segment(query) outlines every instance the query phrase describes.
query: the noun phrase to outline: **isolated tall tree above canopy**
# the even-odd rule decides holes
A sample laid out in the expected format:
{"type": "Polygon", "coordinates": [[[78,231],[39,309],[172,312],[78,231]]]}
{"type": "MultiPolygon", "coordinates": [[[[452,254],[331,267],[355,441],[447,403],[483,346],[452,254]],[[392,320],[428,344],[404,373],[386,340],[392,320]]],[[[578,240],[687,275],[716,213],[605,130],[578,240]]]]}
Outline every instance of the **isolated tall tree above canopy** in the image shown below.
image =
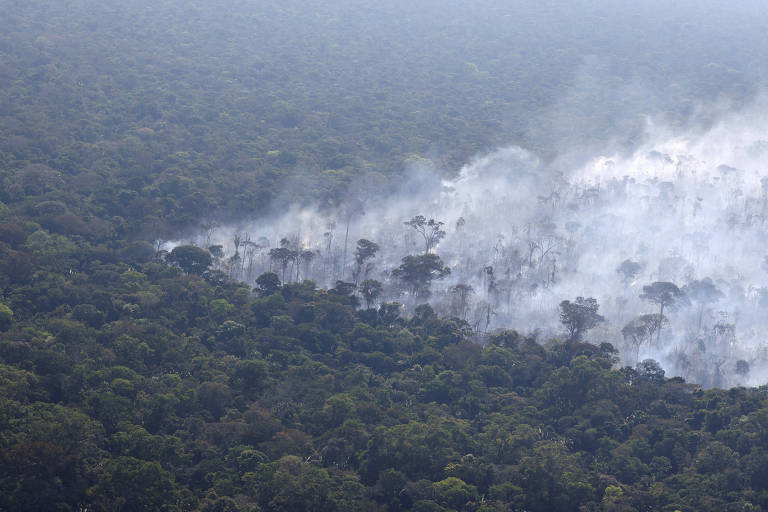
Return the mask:
{"type": "Polygon", "coordinates": [[[376,254],[380,247],[376,243],[366,239],[358,240],[355,252],[355,260],[356,266],[353,277],[356,285],[358,283],[362,273],[367,274],[370,270],[371,266],[366,267],[365,272],[362,272],[367,261],[375,257],[376,254]]]}
{"type": "Polygon", "coordinates": [[[271,260],[279,262],[281,266],[282,273],[281,277],[283,282],[285,281],[285,273],[290,262],[295,261],[297,257],[297,251],[296,251],[284,246],[283,247],[275,248],[270,250],[269,255],[271,260]]]}
{"type": "Polygon", "coordinates": [[[667,323],[667,319],[661,316],[657,313],[639,315],[629,322],[622,328],[621,332],[625,340],[631,343],[634,349],[634,357],[637,361],[639,354],[639,348],[643,343],[650,342],[655,332],[667,323]]]}
{"type": "Polygon", "coordinates": [[[564,299],[560,304],[560,318],[561,322],[565,327],[569,335],[569,341],[574,342],[578,342],[582,340],[584,334],[598,324],[604,321],[604,317],[598,314],[599,306],[596,299],[592,298],[577,297],[574,303],[564,299]]]}
{"type": "Polygon", "coordinates": [[[428,254],[431,249],[435,246],[445,237],[446,233],[442,228],[444,222],[435,220],[430,218],[428,221],[424,215],[418,215],[403,224],[409,226],[418,232],[423,237],[425,244],[425,254],[428,254]]]}
{"type": "MultiPolygon", "coordinates": [[[[689,303],[685,293],[672,282],[654,282],[643,287],[643,292],[640,296],[640,298],[659,305],[660,308],[659,313],[660,318],[664,318],[664,309],[675,310],[680,306],[689,303]]],[[[661,330],[661,323],[659,323],[657,331],[657,343],[659,343],[661,330]]]]}
{"type": "Polygon", "coordinates": [[[374,242],[364,239],[358,240],[355,252],[355,260],[358,265],[361,266],[368,260],[375,257],[376,253],[379,249],[379,245],[374,242]]]}
{"type": "Polygon", "coordinates": [[[345,221],[346,226],[345,229],[345,233],[343,255],[342,266],[346,269],[347,259],[347,251],[350,225],[353,218],[358,215],[365,215],[364,202],[359,198],[354,198],[345,203],[342,209],[342,215],[345,221]]]}

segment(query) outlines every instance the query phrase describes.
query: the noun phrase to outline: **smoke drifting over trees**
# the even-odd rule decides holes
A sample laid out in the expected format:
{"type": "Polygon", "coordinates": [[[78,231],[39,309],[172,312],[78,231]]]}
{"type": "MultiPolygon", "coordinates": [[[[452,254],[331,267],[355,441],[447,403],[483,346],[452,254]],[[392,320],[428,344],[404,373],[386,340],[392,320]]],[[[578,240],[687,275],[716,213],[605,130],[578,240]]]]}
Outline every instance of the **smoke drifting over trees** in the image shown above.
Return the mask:
{"type": "Polygon", "coordinates": [[[0,510],[302,511],[627,511],[768,512],[768,351],[764,319],[768,310],[768,103],[756,101],[768,77],[766,0],[418,0],[0,0],[0,510]]]}
{"type": "Polygon", "coordinates": [[[309,278],[330,288],[338,281],[348,282],[366,306],[398,301],[409,309],[428,301],[438,313],[462,318],[479,336],[504,327],[527,331],[540,330],[542,338],[555,335],[612,343],[620,349],[624,363],[632,365],[650,357],[659,360],[668,373],[710,386],[758,384],[768,375],[768,342],[762,320],[768,309],[768,272],[766,268],[768,229],[768,134],[766,125],[747,113],[763,110],[762,103],[744,112],[729,114],[709,130],[679,135],[648,125],[645,143],[629,154],[600,155],[571,167],[566,157],[548,163],[515,146],[485,155],[466,165],[454,179],[447,179],[427,160],[416,162],[408,170],[409,180],[397,193],[385,198],[360,184],[352,206],[335,209],[294,208],[273,217],[218,230],[213,239],[226,250],[217,260],[220,268],[237,278],[251,282],[263,272],[273,271],[286,281],[309,278]],[[578,296],[596,300],[590,325],[560,324],[563,301],[576,308],[578,296]],[[235,236],[262,240],[235,250],[235,236]]]}

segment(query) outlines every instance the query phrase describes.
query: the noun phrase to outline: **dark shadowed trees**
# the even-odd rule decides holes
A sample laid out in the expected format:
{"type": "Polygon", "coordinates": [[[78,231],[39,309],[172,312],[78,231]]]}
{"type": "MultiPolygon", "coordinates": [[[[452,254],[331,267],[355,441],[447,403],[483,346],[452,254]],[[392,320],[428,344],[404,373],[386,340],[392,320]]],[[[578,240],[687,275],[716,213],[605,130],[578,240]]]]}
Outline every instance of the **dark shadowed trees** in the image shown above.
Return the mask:
{"type": "Polygon", "coordinates": [[[564,299],[560,304],[560,320],[568,332],[570,342],[578,342],[582,340],[584,334],[591,328],[604,321],[604,317],[598,314],[599,306],[596,299],[592,298],[577,297],[574,303],[564,299]]]}
{"type": "Polygon", "coordinates": [[[343,280],[337,280],[335,284],[334,290],[341,295],[350,296],[354,293],[356,289],[356,285],[354,283],[342,281],[343,280]]]}
{"type": "Polygon", "coordinates": [[[256,280],[256,288],[261,296],[265,296],[276,292],[281,287],[281,282],[278,276],[272,272],[268,272],[259,276],[256,280]]]}
{"type": "Polygon", "coordinates": [[[665,372],[661,367],[659,363],[653,359],[645,359],[637,365],[636,369],[638,377],[655,382],[663,382],[665,374],[665,372]]]}
{"type": "Polygon", "coordinates": [[[155,461],[150,462],[131,457],[122,456],[106,462],[99,484],[94,488],[94,493],[97,497],[97,508],[106,510],[113,509],[129,512],[151,510],[160,510],[170,508],[178,498],[171,475],[161,467],[159,463],[155,461]]]}
{"type": "Polygon", "coordinates": [[[9,307],[4,304],[0,303],[0,331],[7,330],[11,326],[13,319],[13,311],[9,307]]]}
{"type": "Polygon", "coordinates": [[[456,317],[463,319],[466,319],[467,314],[470,304],[470,299],[474,292],[474,290],[472,286],[464,284],[460,284],[453,286],[448,290],[451,295],[451,314],[456,317]]]}
{"type": "Polygon", "coordinates": [[[290,263],[296,260],[297,256],[297,252],[287,247],[278,247],[270,250],[269,254],[271,261],[280,263],[282,281],[285,282],[285,274],[290,263]]]}
{"type": "Polygon", "coordinates": [[[347,262],[347,253],[349,234],[349,230],[352,219],[356,216],[360,216],[365,215],[364,202],[359,198],[356,197],[351,199],[343,206],[341,214],[345,222],[345,234],[342,264],[342,271],[345,271],[347,262]]]}
{"type": "Polygon", "coordinates": [[[403,258],[401,265],[392,271],[392,276],[401,281],[408,289],[413,294],[418,297],[428,297],[430,294],[430,286],[433,280],[441,279],[450,274],[450,267],[444,266],[441,259],[435,254],[426,254],[417,256],[410,255],[403,258]]]}
{"type": "MultiPolygon", "coordinates": [[[[658,282],[658,281],[643,287],[643,292],[640,296],[640,298],[649,302],[659,305],[659,316],[664,319],[664,309],[666,308],[674,311],[678,307],[682,304],[687,303],[687,299],[684,292],[671,282],[658,282]]],[[[662,326],[660,322],[657,328],[657,343],[659,342],[662,326]]]]}
{"type": "Polygon", "coordinates": [[[716,302],[725,296],[717,287],[710,278],[705,278],[701,280],[694,280],[683,287],[682,291],[697,307],[697,331],[701,331],[702,319],[704,310],[707,306],[716,302]]]}
{"type": "Polygon", "coordinates": [[[371,263],[366,264],[370,259],[374,258],[380,247],[376,243],[366,239],[358,240],[355,252],[355,269],[353,272],[354,281],[356,285],[359,284],[361,277],[366,277],[372,265],[371,263]]]}
{"type": "Polygon", "coordinates": [[[187,274],[201,275],[209,268],[212,263],[212,256],[208,251],[192,245],[182,245],[174,248],[167,257],[168,261],[177,265],[187,274]]]}
{"type": "Polygon", "coordinates": [[[297,252],[296,272],[297,276],[297,282],[300,282],[299,272],[302,262],[305,266],[305,274],[309,274],[309,269],[318,252],[312,250],[306,249],[302,249],[297,252]]]}
{"type": "Polygon", "coordinates": [[[639,355],[639,349],[642,344],[650,342],[654,333],[664,325],[667,321],[666,317],[661,317],[659,314],[653,313],[638,316],[629,322],[623,327],[621,332],[625,340],[632,345],[634,352],[634,359],[637,360],[639,355]]]}
{"type": "Polygon", "coordinates": [[[383,288],[381,282],[371,279],[365,279],[360,286],[360,292],[366,303],[366,308],[370,308],[376,301],[382,292],[383,288]]]}

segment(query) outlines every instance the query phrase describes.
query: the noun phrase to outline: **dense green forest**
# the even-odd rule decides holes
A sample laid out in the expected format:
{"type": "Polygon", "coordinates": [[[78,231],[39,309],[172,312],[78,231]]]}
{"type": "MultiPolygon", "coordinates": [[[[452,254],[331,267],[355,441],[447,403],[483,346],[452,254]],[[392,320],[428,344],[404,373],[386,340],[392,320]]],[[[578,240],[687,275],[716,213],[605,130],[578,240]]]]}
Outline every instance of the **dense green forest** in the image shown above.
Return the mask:
{"type": "Polygon", "coordinates": [[[264,275],[256,292],[209,271],[203,275],[151,260],[152,250],[132,251],[129,264],[108,253],[69,246],[56,253],[56,262],[75,256],[88,261],[86,271],[61,270],[53,264],[38,267],[33,284],[17,284],[8,298],[14,313],[3,312],[0,437],[0,507],[6,510],[249,510],[527,510],[532,511],[617,510],[749,511],[768,509],[768,396],[765,389],[703,390],[678,378],[668,380],[655,361],[645,361],[636,368],[616,369],[612,346],[539,340],[510,331],[495,333],[484,346],[468,339],[466,323],[438,317],[425,305],[406,321],[393,303],[365,310],[345,290],[319,290],[310,282],[281,286],[274,273],[264,275]]]}
{"type": "Polygon", "coordinates": [[[767,50],[757,2],[729,10],[705,2],[690,20],[683,1],[678,12],[662,9],[664,2],[478,2],[246,1],[0,0],[0,510],[147,511],[453,511],[768,511],[768,389],[705,389],[666,375],[653,359],[621,369],[613,345],[539,337],[533,324],[478,337],[463,320],[438,316],[427,304],[407,313],[396,303],[364,301],[344,283],[325,291],[310,281],[282,283],[278,274],[263,273],[254,289],[217,270],[208,251],[187,246],[161,252],[157,243],[209,222],[257,217],[297,202],[337,207],[347,201],[349,183],[365,177],[394,188],[414,159],[427,159],[449,177],[475,154],[513,142],[547,159],[562,155],[580,143],[631,147],[641,137],[644,116],[660,115],[676,126],[714,121],[698,104],[741,105],[756,96],[767,50]]]}
{"type": "Polygon", "coordinates": [[[709,115],[695,110],[698,104],[724,99],[737,105],[754,96],[768,46],[760,30],[743,29],[759,23],[760,5],[747,2],[733,12],[715,5],[699,14],[670,13],[658,8],[664,2],[524,2],[513,7],[494,2],[330,2],[224,1],[221,8],[214,2],[167,0],[156,2],[6,0],[0,3],[0,156],[1,201],[57,232],[99,239],[171,236],[206,217],[244,217],[287,202],[317,199],[334,205],[343,200],[346,185],[354,178],[370,173],[395,182],[411,157],[433,158],[441,169],[455,170],[476,153],[513,142],[551,156],[575,144],[637,137],[643,116],[662,113],[677,124],[709,115]],[[64,203],[51,211],[33,208],[47,199],[64,203]]]}

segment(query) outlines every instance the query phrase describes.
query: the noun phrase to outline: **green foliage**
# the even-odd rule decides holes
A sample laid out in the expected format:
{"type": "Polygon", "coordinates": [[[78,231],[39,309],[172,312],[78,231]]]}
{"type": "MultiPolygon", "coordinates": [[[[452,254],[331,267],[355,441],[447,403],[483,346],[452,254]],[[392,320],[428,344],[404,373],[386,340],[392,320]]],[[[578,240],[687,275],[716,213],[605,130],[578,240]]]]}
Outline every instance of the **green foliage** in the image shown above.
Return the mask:
{"type": "Polygon", "coordinates": [[[13,312],[7,305],[0,303],[0,330],[7,330],[12,325],[13,319],[13,312]]]}
{"type": "Polygon", "coordinates": [[[376,280],[370,279],[366,279],[361,283],[360,287],[360,291],[365,301],[367,309],[369,308],[375,303],[377,299],[383,291],[382,283],[376,280]]]}
{"type": "Polygon", "coordinates": [[[135,241],[127,244],[122,248],[120,250],[121,259],[130,263],[146,263],[150,261],[155,254],[155,248],[150,244],[143,241],[135,241]]]}
{"type": "Polygon", "coordinates": [[[202,275],[212,263],[213,259],[210,253],[199,247],[188,245],[174,247],[168,256],[168,261],[178,265],[188,274],[202,275]]]}
{"type": "Polygon", "coordinates": [[[450,274],[450,267],[444,266],[441,259],[435,254],[429,253],[416,256],[411,255],[403,258],[401,265],[392,271],[392,276],[402,281],[416,297],[428,297],[430,293],[429,289],[432,281],[437,279],[441,279],[450,274]]]}
{"type": "Polygon", "coordinates": [[[10,509],[69,509],[84,504],[97,510],[119,502],[124,509],[225,509],[320,510],[399,509],[454,510],[508,509],[551,511],[596,507],[600,510],[639,510],[646,507],[704,510],[743,499],[743,507],[765,508],[765,452],[768,399],[760,390],[704,391],[665,376],[657,362],[646,359],[635,368],[614,369],[614,348],[574,342],[541,344],[512,330],[493,334],[483,346],[470,340],[467,325],[456,319],[442,319],[427,304],[417,307],[411,319],[400,318],[398,303],[358,310],[353,297],[306,283],[282,285],[270,278],[259,297],[228,281],[213,283],[154,262],[119,264],[90,262],[89,279],[41,265],[39,285],[53,304],[32,309],[24,303],[31,292],[9,296],[8,307],[20,311],[0,339],[0,463],[0,506],[10,509]]]}
{"type": "Polygon", "coordinates": [[[279,278],[276,273],[269,272],[261,275],[256,279],[256,283],[258,291],[262,295],[270,295],[276,292],[280,287],[281,283],[279,278]]]}
{"type": "Polygon", "coordinates": [[[567,300],[562,301],[559,306],[561,323],[565,326],[568,332],[570,341],[575,342],[581,341],[585,333],[600,323],[604,321],[604,317],[597,313],[599,306],[595,298],[589,298],[577,297],[573,303],[567,300]]]}
{"type": "MultiPolygon", "coordinates": [[[[401,182],[403,167],[430,164],[421,155],[446,147],[438,166],[456,171],[478,150],[513,141],[549,156],[560,139],[594,141],[617,126],[617,113],[640,108],[626,102],[600,100],[602,108],[568,113],[569,125],[595,129],[563,134],[552,126],[529,126],[543,108],[572,89],[574,73],[590,75],[581,58],[593,54],[596,34],[614,42],[609,51],[646,41],[638,58],[666,95],[661,109],[672,119],[683,120],[692,88],[698,97],[748,97],[737,57],[695,47],[697,58],[673,67],[666,58],[670,36],[679,42],[679,22],[660,27],[666,38],[648,39],[636,21],[643,5],[625,5],[626,19],[581,31],[590,37],[563,43],[559,34],[573,25],[538,23],[525,4],[487,18],[487,31],[464,29],[481,8],[456,2],[452,16],[442,4],[417,8],[401,1],[352,10],[341,16],[335,4],[264,0],[223,8],[217,2],[74,2],[31,0],[0,5],[0,510],[768,510],[768,399],[764,389],[705,390],[666,377],[656,361],[615,370],[612,346],[579,343],[579,337],[598,319],[597,308],[584,302],[590,321],[573,323],[571,343],[542,344],[513,330],[471,339],[467,322],[441,318],[428,305],[403,319],[400,303],[380,303],[381,283],[367,278],[379,244],[361,239],[354,249],[355,282],[320,291],[312,282],[283,284],[276,273],[256,279],[256,295],[210,267],[225,256],[220,245],[206,250],[182,244],[168,253],[157,249],[203,219],[224,219],[266,212],[270,206],[318,200],[323,207],[337,208],[348,196],[350,183],[373,182],[382,191],[401,182]],[[539,36],[549,29],[558,34],[557,44],[539,36]],[[358,311],[356,290],[368,306],[358,311]]],[[[415,216],[408,224],[424,241],[425,254],[406,257],[393,272],[418,300],[451,271],[431,252],[445,235],[442,222],[415,216]]],[[[287,246],[272,254],[285,282],[308,254],[287,246]]],[[[644,296],[665,309],[681,296],[666,284],[654,282],[644,296]]],[[[714,302],[721,296],[709,281],[685,289],[695,303],[714,302]]],[[[607,87],[615,87],[638,64],[617,58],[607,87]]],[[[763,37],[741,46],[761,56],[763,37]]],[[[638,268],[630,261],[619,269],[628,280],[638,268]]]]}
{"type": "Polygon", "coordinates": [[[435,486],[437,493],[437,498],[438,502],[451,509],[462,510],[469,502],[477,500],[477,489],[473,486],[467,484],[459,478],[454,477],[450,477],[436,483],[435,486]]]}
{"type": "Polygon", "coordinates": [[[162,468],[158,462],[150,462],[130,457],[121,456],[108,461],[103,469],[99,482],[90,492],[97,507],[104,508],[119,506],[121,510],[140,512],[148,510],[162,510],[176,503],[178,499],[170,474],[162,468]]]}

